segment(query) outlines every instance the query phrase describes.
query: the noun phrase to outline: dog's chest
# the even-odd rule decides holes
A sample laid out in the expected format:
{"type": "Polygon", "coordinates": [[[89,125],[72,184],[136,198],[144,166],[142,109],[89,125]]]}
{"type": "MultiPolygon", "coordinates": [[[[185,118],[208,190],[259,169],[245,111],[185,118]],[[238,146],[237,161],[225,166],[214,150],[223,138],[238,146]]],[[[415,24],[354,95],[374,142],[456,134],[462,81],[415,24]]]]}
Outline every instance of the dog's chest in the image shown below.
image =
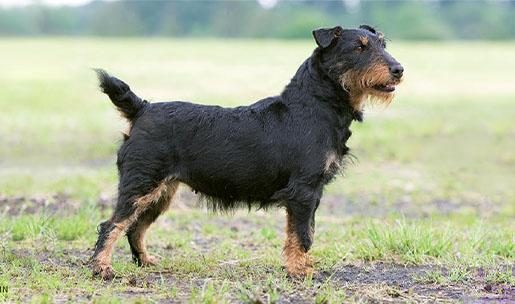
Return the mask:
{"type": "Polygon", "coordinates": [[[324,173],[328,173],[339,170],[341,161],[339,156],[338,155],[335,150],[330,150],[326,155],[326,156],[324,164],[324,173]]]}
{"type": "Polygon", "coordinates": [[[346,145],[346,143],[353,133],[349,130],[350,124],[344,124],[337,127],[333,129],[332,144],[326,154],[326,162],[332,160],[341,160],[347,153],[349,149],[346,145]]]}
{"type": "Polygon", "coordinates": [[[333,135],[333,140],[332,144],[325,153],[323,159],[323,174],[325,182],[329,182],[336,174],[342,170],[342,164],[345,157],[349,150],[349,149],[346,145],[347,140],[349,139],[352,133],[348,128],[335,129],[333,135]]]}

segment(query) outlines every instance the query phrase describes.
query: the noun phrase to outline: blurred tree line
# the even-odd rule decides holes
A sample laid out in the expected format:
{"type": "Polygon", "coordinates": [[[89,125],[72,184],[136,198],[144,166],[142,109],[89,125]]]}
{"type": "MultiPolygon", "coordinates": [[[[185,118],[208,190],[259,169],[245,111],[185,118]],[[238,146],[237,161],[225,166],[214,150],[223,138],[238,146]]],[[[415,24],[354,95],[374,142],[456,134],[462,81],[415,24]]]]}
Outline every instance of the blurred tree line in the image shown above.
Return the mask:
{"type": "Polygon", "coordinates": [[[257,1],[124,1],[106,2],[96,1],[80,7],[53,7],[38,5],[0,9],[0,35],[88,35],[111,36],[201,36],[236,37],[308,38],[313,28],[338,24],[350,27],[365,23],[377,26],[391,38],[429,40],[452,39],[515,39],[515,1],[458,1],[442,0],[420,1],[362,1],[356,0],[322,1],[311,0],[301,1],[279,1],[273,8],[265,9],[257,1]]]}

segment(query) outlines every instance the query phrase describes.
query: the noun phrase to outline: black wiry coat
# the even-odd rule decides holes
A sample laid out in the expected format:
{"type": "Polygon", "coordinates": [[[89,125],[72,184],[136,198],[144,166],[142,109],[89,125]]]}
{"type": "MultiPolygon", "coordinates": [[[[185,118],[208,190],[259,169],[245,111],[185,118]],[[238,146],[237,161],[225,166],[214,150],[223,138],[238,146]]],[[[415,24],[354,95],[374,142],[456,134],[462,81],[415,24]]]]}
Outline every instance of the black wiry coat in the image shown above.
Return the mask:
{"type": "MultiPolygon", "coordinates": [[[[206,197],[214,209],[225,210],[236,207],[241,203],[265,207],[277,202],[282,203],[290,201],[311,201],[319,199],[323,186],[332,179],[348,149],[345,144],[351,134],[349,127],[354,119],[361,120],[361,113],[357,112],[348,104],[348,94],[320,72],[316,53],[305,61],[280,96],[266,98],[251,105],[232,108],[200,105],[184,102],[141,103],[136,115],[131,116],[132,128],[129,136],[118,151],[118,164],[121,178],[120,193],[130,196],[141,195],[141,185],[147,185],[148,190],[167,177],[172,177],[186,184],[206,197]],[[326,163],[330,155],[336,156],[332,164],[326,163]],[[124,174],[126,170],[131,170],[130,174],[124,174]],[[133,186],[136,192],[129,191],[133,186]]],[[[125,85],[115,78],[105,75],[103,83],[110,81],[119,86],[125,85]]],[[[129,98],[138,98],[131,94],[129,98]]],[[[129,104],[135,101],[126,100],[129,104]]]]}
{"type": "Polygon", "coordinates": [[[212,209],[225,211],[241,206],[264,208],[271,206],[284,206],[287,212],[286,239],[284,249],[287,272],[292,275],[307,275],[312,269],[312,262],[307,253],[313,242],[315,215],[325,185],[337,174],[348,152],[346,142],[351,135],[350,126],[353,120],[362,121],[361,109],[364,101],[371,97],[387,104],[392,100],[395,87],[402,80],[403,68],[385,49],[384,36],[371,27],[364,25],[357,29],[344,30],[340,27],[313,30],[313,35],[318,46],[312,55],[300,67],[280,96],[266,98],[248,106],[226,108],[182,102],[149,103],[136,96],[124,82],[99,70],[100,86],[130,123],[131,129],[118,153],[119,185],[118,203],[111,219],[101,224],[93,258],[93,272],[107,279],[114,277],[110,259],[114,243],[122,232],[126,231],[134,260],[140,265],[153,264],[154,259],[147,254],[143,241],[144,233],[150,224],[167,209],[179,183],[185,183],[204,197],[212,209]]]}

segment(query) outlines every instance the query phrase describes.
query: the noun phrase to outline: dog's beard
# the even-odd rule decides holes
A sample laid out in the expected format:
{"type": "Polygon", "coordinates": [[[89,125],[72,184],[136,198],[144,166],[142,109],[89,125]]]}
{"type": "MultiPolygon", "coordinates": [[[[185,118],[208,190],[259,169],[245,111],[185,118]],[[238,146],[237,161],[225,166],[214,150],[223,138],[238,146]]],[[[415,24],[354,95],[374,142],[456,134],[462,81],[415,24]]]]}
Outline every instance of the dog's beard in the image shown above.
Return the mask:
{"type": "Polygon", "coordinates": [[[388,67],[382,64],[378,64],[370,67],[370,68],[363,72],[351,70],[344,72],[340,78],[340,84],[345,91],[349,93],[351,105],[360,112],[366,104],[380,105],[387,106],[391,103],[395,95],[394,93],[395,86],[399,84],[401,80],[393,79],[390,75],[388,67]]]}

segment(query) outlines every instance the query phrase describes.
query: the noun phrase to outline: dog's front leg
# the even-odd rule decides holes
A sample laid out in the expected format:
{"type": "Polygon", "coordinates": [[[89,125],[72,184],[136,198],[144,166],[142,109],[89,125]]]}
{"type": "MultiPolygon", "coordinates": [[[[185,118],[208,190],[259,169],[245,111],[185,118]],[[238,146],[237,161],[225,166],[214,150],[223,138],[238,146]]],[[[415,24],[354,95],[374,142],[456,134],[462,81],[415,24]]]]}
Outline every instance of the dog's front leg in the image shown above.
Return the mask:
{"type": "Polygon", "coordinates": [[[314,224],[314,213],[318,202],[307,202],[305,203],[294,203],[288,204],[287,209],[286,239],[283,252],[285,259],[285,265],[289,275],[296,277],[305,276],[313,272],[313,264],[308,252],[313,242],[314,224]]]}

